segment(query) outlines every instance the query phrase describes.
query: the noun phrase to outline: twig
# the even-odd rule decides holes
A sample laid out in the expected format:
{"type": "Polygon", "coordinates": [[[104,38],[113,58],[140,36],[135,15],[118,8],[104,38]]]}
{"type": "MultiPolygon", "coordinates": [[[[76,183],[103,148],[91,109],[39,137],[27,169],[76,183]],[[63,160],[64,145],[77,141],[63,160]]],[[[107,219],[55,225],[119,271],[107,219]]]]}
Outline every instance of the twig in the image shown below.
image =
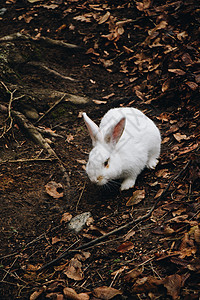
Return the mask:
{"type": "Polygon", "coordinates": [[[8,270],[4,271],[6,272],[2,280],[3,282],[9,273],[11,269],[17,260],[18,259],[18,255],[14,260],[12,264],[11,265],[8,270]]]}
{"type": "Polygon", "coordinates": [[[11,160],[7,160],[1,161],[0,159],[0,164],[15,163],[31,162],[35,162],[40,161],[38,162],[43,161],[53,161],[58,159],[56,158],[42,158],[44,159],[40,158],[42,159],[36,158],[32,158],[34,159],[25,159],[11,160]]]}
{"type": "Polygon", "coordinates": [[[76,213],[78,209],[78,206],[82,197],[85,187],[86,183],[85,182],[80,195],[76,205],[76,213]]]}
{"type": "MultiPolygon", "coordinates": [[[[167,186],[160,196],[156,201],[148,213],[128,223],[113,230],[106,234],[80,246],[75,249],[70,251],[76,252],[76,251],[88,249],[88,248],[97,244],[110,236],[115,234],[122,230],[127,228],[132,225],[140,222],[150,217],[152,213],[155,209],[157,205],[168,191],[173,181],[177,180],[181,175],[187,168],[191,162],[191,160],[189,160],[181,171],[175,176],[170,180],[167,186]]],[[[69,251],[69,248],[68,248],[57,258],[45,265],[40,268],[39,271],[41,271],[54,264],[67,255],[69,251]]]]}
{"type": "Polygon", "coordinates": [[[50,266],[54,265],[55,263],[67,255],[65,254],[68,253],[68,252],[73,246],[79,242],[79,240],[76,241],[76,242],[71,245],[61,254],[60,255],[60,256],[46,264],[41,267],[37,272],[40,272],[45,269],[49,267],[50,266]]]}
{"type": "Polygon", "coordinates": [[[63,96],[52,105],[52,107],[51,107],[38,119],[35,123],[37,124],[48,114],[60,103],[62,102],[66,95],[65,93],[63,96]]]}

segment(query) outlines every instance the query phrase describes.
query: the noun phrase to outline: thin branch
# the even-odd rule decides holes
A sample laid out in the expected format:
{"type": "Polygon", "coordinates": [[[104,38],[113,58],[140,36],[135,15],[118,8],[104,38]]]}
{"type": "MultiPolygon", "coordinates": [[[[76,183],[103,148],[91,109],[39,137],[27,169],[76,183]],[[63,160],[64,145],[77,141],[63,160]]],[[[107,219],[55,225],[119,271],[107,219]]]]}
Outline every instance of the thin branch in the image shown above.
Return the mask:
{"type": "Polygon", "coordinates": [[[67,94],[63,94],[63,96],[58,100],[44,113],[35,123],[37,124],[38,123],[48,114],[59,104],[62,102],[66,95],[67,94]]]}

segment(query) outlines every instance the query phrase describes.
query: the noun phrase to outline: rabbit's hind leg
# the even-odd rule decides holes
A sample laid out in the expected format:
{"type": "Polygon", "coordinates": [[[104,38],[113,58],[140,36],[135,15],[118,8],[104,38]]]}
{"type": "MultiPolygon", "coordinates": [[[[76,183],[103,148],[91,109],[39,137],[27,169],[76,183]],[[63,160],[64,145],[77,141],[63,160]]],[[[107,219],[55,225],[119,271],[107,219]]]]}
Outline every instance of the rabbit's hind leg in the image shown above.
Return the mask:
{"type": "Polygon", "coordinates": [[[148,159],[146,165],[146,167],[150,169],[154,169],[158,163],[158,158],[160,154],[160,144],[159,146],[155,146],[148,154],[148,159]]]}
{"type": "Polygon", "coordinates": [[[146,166],[148,167],[146,168],[153,169],[154,169],[158,163],[158,159],[153,157],[151,157],[148,161],[146,166]]]}

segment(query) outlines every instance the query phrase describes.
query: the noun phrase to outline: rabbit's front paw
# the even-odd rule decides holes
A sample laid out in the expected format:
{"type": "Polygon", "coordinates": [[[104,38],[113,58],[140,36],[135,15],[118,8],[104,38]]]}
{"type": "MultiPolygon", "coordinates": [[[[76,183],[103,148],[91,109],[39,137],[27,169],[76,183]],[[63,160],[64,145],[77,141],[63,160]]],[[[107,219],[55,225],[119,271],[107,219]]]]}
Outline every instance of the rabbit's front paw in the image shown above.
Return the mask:
{"type": "Polygon", "coordinates": [[[135,183],[135,179],[131,178],[127,178],[122,182],[120,190],[123,191],[123,190],[127,190],[134,187],[135,183]]]}

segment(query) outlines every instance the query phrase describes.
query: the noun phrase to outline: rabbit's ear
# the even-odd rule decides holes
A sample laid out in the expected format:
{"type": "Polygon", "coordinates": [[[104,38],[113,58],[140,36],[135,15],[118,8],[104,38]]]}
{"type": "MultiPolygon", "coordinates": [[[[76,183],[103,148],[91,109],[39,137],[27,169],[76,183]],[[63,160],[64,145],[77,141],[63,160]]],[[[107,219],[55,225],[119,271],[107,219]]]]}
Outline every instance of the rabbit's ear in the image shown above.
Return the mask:
{"type": "Polygon", "coordinates": [[[125,126],[125,122],[126,120],[124,116],[110,131],[105,137],[105,140],[108,144],[109,143],[114,146],[119,140],[124,130],[125,126]]]}
{"type": "Polygon", "coordinates": [[[88,117],[86,113],[84,113],[82,114],[86,125],[89,132],[90,136],[91,137],[93,146],[95,145],[98,140],[100,140],[100,136],[101,134],[98,126],[88,117]]]}

